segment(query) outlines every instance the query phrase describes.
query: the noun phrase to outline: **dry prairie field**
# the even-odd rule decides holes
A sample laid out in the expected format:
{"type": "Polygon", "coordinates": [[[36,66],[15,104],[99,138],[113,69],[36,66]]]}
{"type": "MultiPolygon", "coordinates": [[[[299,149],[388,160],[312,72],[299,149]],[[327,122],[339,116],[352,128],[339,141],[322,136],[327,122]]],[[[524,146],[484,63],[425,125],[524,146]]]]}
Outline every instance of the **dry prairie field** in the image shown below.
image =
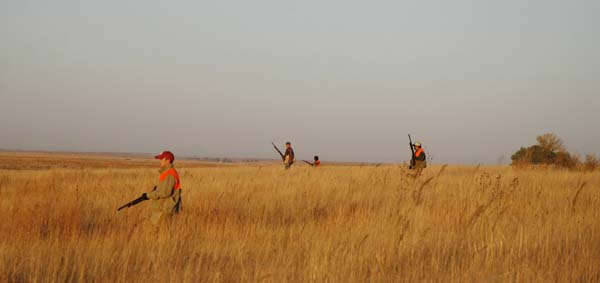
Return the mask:
{"type": "Polygon", "coordinates": [[[176,161],[183,184],[183,211],[156,232],[150,225],[150,203],[146,202],[118,212],[116,208],[149,190],[158,179],[156,160],[140,158],[13,153],[1,152],[0,157],[0,282],[600,282],[600,173],[545,169],[515,169],[508,167],[490,167],[432,166],[416,179],[404,165],[326,165],[320,168],[298,166],[287,172],[277,164],[213,165],[187,161],[176,161]]]}

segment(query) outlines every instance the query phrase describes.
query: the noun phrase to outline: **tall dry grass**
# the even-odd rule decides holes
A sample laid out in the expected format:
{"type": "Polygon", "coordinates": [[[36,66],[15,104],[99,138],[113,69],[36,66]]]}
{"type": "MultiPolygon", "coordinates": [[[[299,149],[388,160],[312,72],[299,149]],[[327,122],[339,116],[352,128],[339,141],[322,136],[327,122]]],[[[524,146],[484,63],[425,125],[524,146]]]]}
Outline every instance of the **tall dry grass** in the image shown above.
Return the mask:
{"type": "Polygon", "coordinates": [[[287,172],[278,166],[233,166],[224,168],[179,168],[184,190],[182,213],[156,234],[149,222],[150,206],[148,202],[116,213],[116,208],[151,187],[158,176],[154,169],[90,169],[0,170],[0,282],[390,282],[600,282],[600,174],[550,170],[515,170],[503,167],[429,167],[420,178],[413,179],[406,168],[398,166],[335,166],[319,168],[298,167],[287,172]]]}

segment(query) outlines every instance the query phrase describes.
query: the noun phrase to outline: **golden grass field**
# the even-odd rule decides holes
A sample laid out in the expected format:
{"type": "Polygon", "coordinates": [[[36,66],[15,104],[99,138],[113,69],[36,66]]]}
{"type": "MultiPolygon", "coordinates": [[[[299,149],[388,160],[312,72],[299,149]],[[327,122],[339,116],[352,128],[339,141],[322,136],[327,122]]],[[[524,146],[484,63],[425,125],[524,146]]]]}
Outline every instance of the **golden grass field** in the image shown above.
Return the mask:
{"type": "Polygon", "coordinates": [[[116,208],[150,189],[157,179],[157,161],[148,159],[0,152],[0,282],[600,282],[600,172],[589,173],[553,170],[513,169],[509,167],[488,167],[430,166],[421,177],[414,179],[403,165],[359,166],[330,165],[315,169],[307,166],[298,166],[287,172],[275,164],[212,166],[200,163],[176,161],[183,184],[183,212],[156,233],[149,222],[150,206],[148,202],[117,212],[116,208]]]}

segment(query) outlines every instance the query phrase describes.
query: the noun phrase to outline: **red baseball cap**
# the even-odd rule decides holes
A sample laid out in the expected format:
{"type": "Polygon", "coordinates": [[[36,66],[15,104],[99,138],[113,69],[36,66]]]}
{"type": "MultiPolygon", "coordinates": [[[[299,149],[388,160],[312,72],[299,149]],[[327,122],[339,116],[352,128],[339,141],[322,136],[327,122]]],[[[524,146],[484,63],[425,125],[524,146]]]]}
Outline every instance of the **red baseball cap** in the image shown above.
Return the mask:
{"type": "Polygon", "coordinates": [[[174,156],[172,152],[168,151],[164,151],[154,157],[156,158],[154,159],[162,159],[166,158],[170,160],[172,163],[174,160],[174,156]]]}

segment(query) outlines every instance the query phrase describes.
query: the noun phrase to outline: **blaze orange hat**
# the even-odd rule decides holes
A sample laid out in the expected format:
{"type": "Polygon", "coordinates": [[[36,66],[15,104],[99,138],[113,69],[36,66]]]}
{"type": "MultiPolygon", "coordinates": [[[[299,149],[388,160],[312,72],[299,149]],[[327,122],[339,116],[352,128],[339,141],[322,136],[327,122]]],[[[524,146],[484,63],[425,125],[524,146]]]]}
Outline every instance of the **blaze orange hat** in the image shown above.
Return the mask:
{"type": "Polygon", "coordinates": [[[170,160],[172,163],[174,160],[174,156],[172,152],[168,151],[164,151],[154,157],[156,158],[154,159],[162,159],[166,158],[170,160]]]}

